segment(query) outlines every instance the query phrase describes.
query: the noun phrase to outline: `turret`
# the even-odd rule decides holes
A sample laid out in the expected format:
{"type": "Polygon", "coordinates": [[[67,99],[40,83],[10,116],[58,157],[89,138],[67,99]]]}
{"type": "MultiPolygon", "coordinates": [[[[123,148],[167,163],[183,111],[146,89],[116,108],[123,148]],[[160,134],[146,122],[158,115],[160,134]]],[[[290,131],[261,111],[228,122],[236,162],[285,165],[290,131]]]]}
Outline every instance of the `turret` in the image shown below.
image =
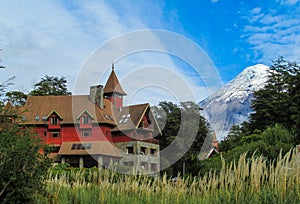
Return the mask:
{"type": "Polygon", "coordinates": [[[114,68],[114,64],[112,64],[112,71],[108,79],[104,88],[104,98],[105,98],[111,101],[111,102],[115,107],[119,108],[123,106],[123,96],[127,95],[125,91],[123,90],[115,73],[114,68]]]}

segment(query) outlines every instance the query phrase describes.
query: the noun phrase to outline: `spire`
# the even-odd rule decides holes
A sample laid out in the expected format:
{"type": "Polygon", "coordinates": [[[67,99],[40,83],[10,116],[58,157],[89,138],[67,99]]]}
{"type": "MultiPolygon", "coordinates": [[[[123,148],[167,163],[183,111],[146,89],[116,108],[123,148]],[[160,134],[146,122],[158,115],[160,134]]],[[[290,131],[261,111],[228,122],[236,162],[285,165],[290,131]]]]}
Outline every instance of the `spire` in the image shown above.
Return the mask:
{"type": "Polygon", "coordinates": [[[114,63],[112,63],[112,71],[108,79],[104,88],[104,94],[113,93],[117,93],[123,95],[127,95],[125,91],[123,90],[115,73],[114,68],[114,63]]]}
{"type": "Polygon", "coordinates": [[[215,131],[214,132],[212,136],[212,146],[216,149],[218,150],[218,142],[217,137],[215,131]]]}
{"type": "Polygon", "coordinates": [[[114,72],[114,62],[112,62],[112,69],[114,72]]]}

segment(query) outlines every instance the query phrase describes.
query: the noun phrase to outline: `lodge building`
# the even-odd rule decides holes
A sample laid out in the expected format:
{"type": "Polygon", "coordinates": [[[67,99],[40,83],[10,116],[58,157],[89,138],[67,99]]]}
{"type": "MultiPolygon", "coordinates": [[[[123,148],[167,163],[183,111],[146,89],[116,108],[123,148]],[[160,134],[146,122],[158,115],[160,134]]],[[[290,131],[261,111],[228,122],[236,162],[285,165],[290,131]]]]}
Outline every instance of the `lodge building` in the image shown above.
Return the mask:
{"type": "Polygon", "coordinates": [[[127,94],[122,88],[117,77],[113,65],[112,70],[105,86],[99,85],[91,86],[89,95],[83,95],[41,96],[28,96],[25,106],[21,107],[22,116],[19,122],[24,125],[33,127],[35,132],[41,137],[43,141],[51,147],[49,156],[57,163],[67,163],[72,166],[81,168],[98,167],[99,169],[123,165],[128,171],[142,172],[148,174],[153,174],[158,172],[160,168],[159,151],[159,145],[158,140],[154,138],[160,131],[152,112],[148,103],[128,106],[123,106],[123,98],[127,94]]]}

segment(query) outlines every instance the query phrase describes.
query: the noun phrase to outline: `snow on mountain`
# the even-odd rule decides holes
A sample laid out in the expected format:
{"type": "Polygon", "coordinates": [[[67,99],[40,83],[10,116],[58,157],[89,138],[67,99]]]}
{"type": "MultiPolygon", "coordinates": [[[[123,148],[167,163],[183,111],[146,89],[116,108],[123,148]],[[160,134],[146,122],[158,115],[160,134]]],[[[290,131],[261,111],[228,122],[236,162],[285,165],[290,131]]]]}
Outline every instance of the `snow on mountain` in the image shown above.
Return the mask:
{"type": "Polygon", "coordinates": [[[253,98],[253,92],[257,91],[263,87],[268,77],[269,67],[262,64],[258,64],[245,69],[235,78],[227,84],[221,89],[199,103],[199,104],[203,109],[203,113],[206,118],[209,122],[212,128],[215,130],[219,140],[225,137],[232,126],[239,124],[247,120],[251,112],[251,101],[253,98]]]}

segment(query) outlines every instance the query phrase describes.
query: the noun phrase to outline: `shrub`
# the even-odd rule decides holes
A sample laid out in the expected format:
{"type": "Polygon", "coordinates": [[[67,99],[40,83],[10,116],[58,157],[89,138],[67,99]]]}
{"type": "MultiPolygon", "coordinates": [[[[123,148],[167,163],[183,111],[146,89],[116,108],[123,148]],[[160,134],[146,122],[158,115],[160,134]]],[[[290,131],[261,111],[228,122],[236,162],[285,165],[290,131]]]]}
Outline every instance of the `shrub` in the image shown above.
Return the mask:
{"type": "Polygon", "coordinates": [[[33,201],[35,196],[43,196],[45,187],[44,183],[44,179],[51,164],[50,159],[40,153],[42,147],[42,143],[31,129],[20,127],[18,125],[11,123],[4,124],[1,124],[0,137],[0,203],[27,203],[33,201]]]}

